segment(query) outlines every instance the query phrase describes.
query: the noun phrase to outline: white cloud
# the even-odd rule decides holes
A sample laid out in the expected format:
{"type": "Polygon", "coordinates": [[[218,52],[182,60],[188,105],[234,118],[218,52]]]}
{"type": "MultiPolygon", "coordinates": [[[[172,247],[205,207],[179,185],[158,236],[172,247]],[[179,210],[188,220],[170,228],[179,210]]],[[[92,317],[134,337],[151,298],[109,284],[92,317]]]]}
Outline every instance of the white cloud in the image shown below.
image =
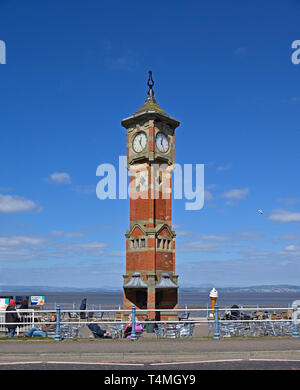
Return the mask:
{"type": "Polygon", "coordinates": [[[109,252],[107,253],[107,257],[111,257],[124,258],[126,257],[126,252],[118,251],[112,251],[114,252],[109,252]]]}
{"type": "Polygon", "coordinates": [[[3,192],[11,192],[12,190],[12,188],[8,187],[0,187],[0,191],[3,192]]]}
{"type": "Polygon", "coordinates": [[[39,251],[47,241],[44,237],[39,236],[25,235],[12,235],[8,236],[0,236],[0,260],[3,261],[25,260],[34,259],[39,251]]]}
{"type": "Polygon", "coordinates": [[[300,97],[292,97],[291,102],[295,104],[300,103],[300,97]]]}
{"type": "Polygon", "coordinates": [[[29,211],[33,210],[37,208],[37,205],[33,201],[26,199],[23,198],[19,196],[5,195],[0,194],[0,213],[15,213],[29,211]]]}
{"type": "Polygon", "coordinates": [[[290,234],[285,234],[280,236],[279,239],[283,241],[300,241],[300,234],[298,233],[288,233],[290,234]]]}
{"type": "Polygon", "coordinates": [[[52,237],[47,237],[36,235],[6,234],[0,236],[0,263],[15,261],[22,262],[28,260],[40,261],[44,262],[53,258],[62,260],[67,259],[72,259],[76,260],[80,257],[97,257],[104,255],[113,255],[113,257],[117,257],[121,254],[116,252],[105,252],[108,245],[106,242],[94,241],[88,241],[82,242],[74,241],[67,241],[55,240],[54,237],[82,237],[83,233],[78,232],[72,233],[67,233],[60,231],[52,231],[52,237]]]}
{"type": "Polygon", "coordinates": [[[193,235],[194,232],[193,231],[185,230],[177,230],[176,233],[176,237],[178,238],[180,237],[193,235]]]}
{"type": "Polygon", "coordinates": [[[211,192],[206,190],[204,192],[204,197],[206,201],[209,201],[213,199],[213,196],[211,192]]]}
{"type": "Polygon", "coordinates": [[[300,198],[282,198],[284,199],[280,198],[282,199],[278,199],[278,202],[281,202],[288,206],[298,204],[296,203],[300,203],[300,198]]]}
{"type": "Polygon", "coordinates": [[[84,233],[76,232],[70,233],[66,233],[63,231],[52,231],[51,234],[58,237],[66,237],[70,238],[75,237],[82,237],[86,235],[84,233]]]}
{"type": "Polygon", "coordinates": [[[288,210],[278,209],[277,210],[273,210],[271,215],[267,218],[269,219],[276,222],[281,222],[285,223],[292,222],[300,222],[300,213],[287,211],[288,210]]]}
{"type": "Polygon", "coordinates": [[[229,239],[229,238],[225,236],[209,235],[200,235],[199,238],[206,241],[228,241],[229,239]]]}
{"type": "Polygon", "coordinates": [[[197,235],[198,240],[190,241],[178,242],[177,248],[179,252],[183,252],[196,253],[198,252],[209,253],[215,252],[224,253],[228,252],[228,249],[234,253],[233,249],[238,248],[249,247],[249,242],[253,242],[264,237],[264,235],[258,232],[252,231],[234,231],[219,235],[211,234],[203,234],[197,235]]]}
{"type": "Polygon", "coordinates": [[[78,256],[82,255],[95,256],[99,256],[105,253],[104,250],[108,245],[106,242],[80,242],[82,243],[74,242],[61,242],[54,245],[61,251],[64,253],[68,253],[69,252],[73,254],[78,256]]]}
{"type": "Polygon", "coordinates": [[[289,245],[284,248],[285,251],[292,252],[300,251],[300,247],[297,246],[292,244],[293,245],[289,245]]]}
{"type": "Polygon", "coordinates": [[[240,47],[236,49],[235,48],[234,54],[239,57],[243,57],[247,55],[248,51],[246,47],[240,47]]]}
{"type": "Polygon", "coordinates": [[[252,241],[257,239],[258,238],[263,238],[264,236],[263,234],[258,232],[252,231],[236,231],[238,232],[233,232],[233,240],[242,241],[252,241]]]}
{"type": "Polygon", "coordinates": [[[12,246],[31,245],[35,246],[43,244],[46,241],[44,237],[38,236],[32,236],[18,235],[14,235],[12,236],[4,236],[0,237],[0,244],[2,247],[5,246],[12,246]]]}
{"type": "Polygon", "coordinates": [[[232,168],[232,164],[230,162],[229,164],[223,165],[216,167],[216,170],[219,171],[224,171],[228,170],[232,168]]]}
{"type": "Polygon", "coordinates": [[[70,184],[71,182],[71,178],[69,174],[68,173],[60,172],[61,173],[58,172],[54,173],[53,173],[47,178],[45,180],[50,183],[63,184],[70,184]]]}
{"type": "Polygon", "coordinates": [[[233,189],[222,194],[222,197],[228,199],[240,200],[245,198],[248,194],[249,192],[249,188],[246,188],[242,189],[233,189]]]}
{"type": "Polygon", "coordinates": [[[74,191],[78,193],[87,194],[96,193],[96,186],[94,185],[78,185],[74,187],[74,191]]]}

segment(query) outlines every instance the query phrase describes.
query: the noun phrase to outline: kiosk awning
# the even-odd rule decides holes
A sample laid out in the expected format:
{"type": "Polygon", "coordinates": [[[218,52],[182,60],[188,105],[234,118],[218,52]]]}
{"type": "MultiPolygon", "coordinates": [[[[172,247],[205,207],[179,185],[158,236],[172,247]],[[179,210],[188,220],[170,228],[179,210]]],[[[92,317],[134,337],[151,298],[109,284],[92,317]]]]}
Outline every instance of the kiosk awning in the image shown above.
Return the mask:
{"type": "Polygon", "coordinates": [[[136,272],[132,275],[132,277],[128,283],[124,284],[124,288],[146,288],[148,287],[146,283],[142,280],[140,273],[136,272]]]}
{"type": "Polygon", "coordinates": [[[178,287],[171,279],[169,274],[164,272],[163,271],[160,281],[156,284],[155,288],[157,289],[164,288],[178,288],[178,287]]]}

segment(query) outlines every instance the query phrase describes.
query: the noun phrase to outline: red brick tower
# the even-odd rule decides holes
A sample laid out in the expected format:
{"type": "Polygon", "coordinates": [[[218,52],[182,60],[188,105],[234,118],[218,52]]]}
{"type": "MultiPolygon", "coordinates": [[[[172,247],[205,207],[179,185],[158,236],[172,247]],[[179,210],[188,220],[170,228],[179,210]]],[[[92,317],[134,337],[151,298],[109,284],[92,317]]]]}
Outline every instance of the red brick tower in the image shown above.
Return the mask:
{"type": "MultiPolygon", "coordinates": [[[[148,83],[149,89],[147,98],[144,104],[136,113],[122,121],[122,125],[127,129],[127,167],[130,172],[130,224],[129,229],[126,233],[126,272],[124,276],[124,298],[123,305],[124,309],[130,309],[133,303],[138,309],[172,309],[177,308],[177,281],[178,277],[175,273],[175,233],[172,229],[172,186],[171,173],[174,162],[174,154],[175,128],[179,126],[179,122],[166,114],[159,106],[154,98],[152,74],[150,70],[148,83]]],[[[158,312],[144,312],[149,318],[172,319],[172,314],[166,310],[162,310],[158,312]]]]}

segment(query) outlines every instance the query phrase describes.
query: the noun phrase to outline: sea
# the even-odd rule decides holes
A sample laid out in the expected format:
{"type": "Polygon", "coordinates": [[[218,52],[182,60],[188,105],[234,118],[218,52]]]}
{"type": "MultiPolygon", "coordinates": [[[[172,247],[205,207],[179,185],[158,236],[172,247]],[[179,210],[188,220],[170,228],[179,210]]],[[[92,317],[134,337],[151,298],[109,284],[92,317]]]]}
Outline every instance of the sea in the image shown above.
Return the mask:
{"type": "MultiPolygon", "coordinates": [[[[41,295],[45,296],[45,304],[43,309],[48,310],[53,310],[58,303],[62,309],[79,309],[82,298],[87,298],[88,309],[93,310],[109,309],[113,310],[122,308],[122,302],[123,298],[122,291],[117,291],[79,292],[48,292],[38,291],[34,292],[30,291],[16,292],[11,291],[2,295],[5,296],[30,296],[41,295]]],[[[218,302],[219,306],[229,308],[234,304],[243,307],[276,308],[288,308],[292,306],[293,301],[300,299],[300,292],[234,292],[225,292],[219,293],[218,302]]],[[[206,309],[210,304],[210,300],[208,296],[208,292],[183,291],[179,291],[178,298],[178,302],[179,308],[201,308],[206,309]]]]}

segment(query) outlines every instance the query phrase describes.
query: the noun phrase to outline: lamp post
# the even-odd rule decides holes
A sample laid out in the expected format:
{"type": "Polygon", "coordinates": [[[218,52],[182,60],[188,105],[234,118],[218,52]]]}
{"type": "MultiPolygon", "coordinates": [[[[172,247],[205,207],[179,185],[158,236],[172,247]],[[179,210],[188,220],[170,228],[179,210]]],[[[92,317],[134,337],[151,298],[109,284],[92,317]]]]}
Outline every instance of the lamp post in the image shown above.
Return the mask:
{"type": "Polygon", "coordinates": [[[130,339],[133,340],[137,340],[136,329],[135,330],[136,314],[136,308],[134,304],[132,307],[132,329],[130,339]]]}
{"type": "Polygon", "coordinates": [[[60,305],[57,305],[56,308],[56,334],[54,340],[56,341],[60,341],[62,340],[61,336],[60,321],[60,305]]]}
{"type": "Polygon", "coordinates": [[[215,329],[213,339],[218,340],[220,339],[219,326],[218,309],[219,309],[218,304],[217,302],[214,307],[215,317],[215,329]]]}
{"type": "Polygon", "coordinates": [[[294,329],[292,335],[293,338],[299,338],[300,336],[299,337],[298,325],[297,316],[298,306],[297,304],[293,304],[293,319],[294,329]]]}

